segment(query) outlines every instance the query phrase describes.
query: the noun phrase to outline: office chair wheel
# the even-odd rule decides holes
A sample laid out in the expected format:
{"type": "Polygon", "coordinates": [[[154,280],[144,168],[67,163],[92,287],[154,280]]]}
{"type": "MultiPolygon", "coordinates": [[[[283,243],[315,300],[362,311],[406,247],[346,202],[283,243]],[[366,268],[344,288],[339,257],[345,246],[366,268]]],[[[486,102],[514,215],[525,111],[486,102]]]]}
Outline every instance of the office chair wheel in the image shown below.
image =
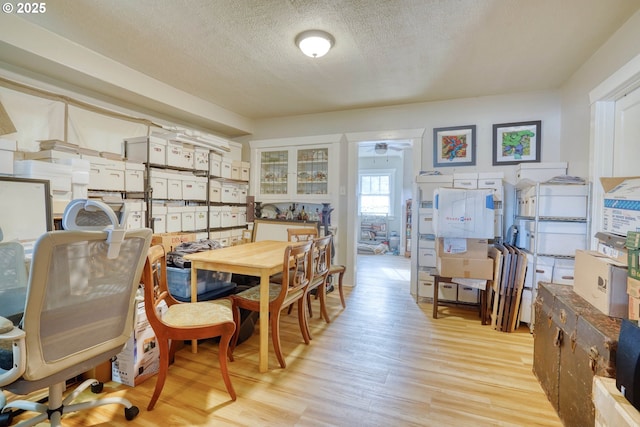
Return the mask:
{"type": "Polygon", "coordinates": [[[125,415],[126,420],[130,421],[134,419],[139,413],[139,408],[135,406],[131,406],[130,408],[126,408],[124,409],[125,415]]]}
{"type": "Polygon", "coordinates": [[[91,385],[91,389],[92,393],[97,394],[102,392],[103,391],[104,383],[100,382],[96,382],[91,385]]]}
{"type": "Polygon", "coordinates": [[[8,411],[0,414],[0,427],[7,427],[11,425],[12,423],[13,417],[13,413],[12,411],[8,411]]]}

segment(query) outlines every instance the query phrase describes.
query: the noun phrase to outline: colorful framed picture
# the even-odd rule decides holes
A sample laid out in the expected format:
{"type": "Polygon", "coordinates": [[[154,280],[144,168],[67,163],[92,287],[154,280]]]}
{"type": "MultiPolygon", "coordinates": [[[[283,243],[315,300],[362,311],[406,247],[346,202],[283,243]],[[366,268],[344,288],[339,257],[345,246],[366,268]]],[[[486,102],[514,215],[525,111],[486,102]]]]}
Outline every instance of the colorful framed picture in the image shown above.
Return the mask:
{"type": "Polygon", "coordinates": [[[438,128],[434,128],[434,167],[459,166],[466,166],[475,165],[476,161],[476,125],[468,125],[462,126],[438,128]]]}
{"type": "Polygon", "coordinates": [[[541,121],[524,122],[499,124],[493,124],[493,165],[512,165],[530,162],[540,162],[541,144],[541,121]]]}

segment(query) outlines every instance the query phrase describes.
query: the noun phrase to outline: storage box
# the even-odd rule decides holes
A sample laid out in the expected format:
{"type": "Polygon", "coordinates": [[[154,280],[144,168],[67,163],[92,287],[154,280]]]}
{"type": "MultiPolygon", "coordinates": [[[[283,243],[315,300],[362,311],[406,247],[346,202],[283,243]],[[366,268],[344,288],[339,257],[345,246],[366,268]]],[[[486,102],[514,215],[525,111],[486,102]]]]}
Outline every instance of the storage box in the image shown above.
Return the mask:
{"type": "Polygon", "coordinates": [[[89,181],[89,188],[96,190],[119,191],[125,191],[125,162],[117,160],[113,160],[101,157],[82,155],[82,159],[88,160],[91,165],[89,181]]]}
{"type": "Polygon", "coordinates": [[[185,207],[182,212],[181,223],[182,231],[196,231],[196,221],[195,217],[196,217],[195,207],[185,207]]]}
{"type": "MultiPolygon", "coordinates": [[[[587,248],[587,224],[582,222],[539,222],[537,232],[535,231],[535,221],[526,221],[524,233],[526,233],[524,249],[533,252],[536,247],[535,239],[538,238],[537,247],[537,253],[541,254],[563,256],[574,256],[576,250],[583,250],[587,248]]],[[[520,232],[524,231],[521,228],[520,232]]]]}
{"type": "Polygon", "coordinates": [[[568,185],[540,184],[537,197],[535,187],[531,187],[525,196],[529,199],[528,216],[535,216],[537,208],[539,217],[579,218],[586,218],[588,208],[587,204],[589,187],[586,185],[568,185]]]}
{"type": "Polygon", "coordinates": [[[516,173],[517,180],[530,180],[536,182],[544,182],[557,176],[567,175],[567,162],[555,162],[553,163],[522,163],[518,165],[516,173]]]}
{"type": "Polygon", "coordinates": [[[419,234],[434,234],[433,225],[433,210],[428,208],[419,208],[418,211],[418,230],[419,234]]]}
{"type": "Polygon", "coordinates": [[[209,184],[209,198],[210,202],[221,202],[222,187],[222,183],[219,181],[211,180],[209,184]]]}
{"type": "Polygon", "coordinates": [[[438,289],[438,301],[457,301],[457,295],[458,285],[453,283],[441,282],[440,281],[438,289]]]}
{"type": "Polygon", "coordinates": [[[434,291],[434,278],[428,271],[422,270],[418,271],[417,294],[417,298],[428,298],[433,299],[434,291]]]}
{"type": "Polygon", "coordinates": [[[159,234],[157,233],[152,235],[152,245],[162,244],[166,252],[172,251],[175,247],[181,243],[186,242],[192,242],[196,240],[195,233],[169,233],[159,234]]]}
{"type": "Polygon", "coordinates": [[[167,232],[172,233],[179,232],[183,231],[182,224],[182,217],[183,207],[175,207],[171,206],[167,208],[166,226],[167,232]]]}
{"type": "Polygon", "coordinates": [[[440,276],[446,277],[463,278],[486,279],[493,279],[493,260],[488,257],[488,242],[484,239],[464,239],[438,238],[436,241],[436,268],[440,276]]]}
{"type": "Polygon", "coordinates": [[[558,258],[555,262],[553,269],[552,282],[557,284],[574,285],[575,269],[575,259],[566,259],[558,258]]]}
{"type": "Polygon", "coordinates": [[[604,197],[603,216],[602,223],[603,231],[625,236],[630,231],[640,231],[640,177],[615,177],[611,178],[600,178],[603,189],[605,193],[604,197]]]}
{"type": "MultiPolygon", "coordinates": [[[[185,299],[191,298],[191,269],[187,268],[167,267],[167,280],[170,293],[174,296],[185,299]]],[[[231,279],[231,273],[226,273],[203,270],[198,270],[197,279],[197,296],[213,290],[218,286],[224,283],[229,283],[231,279]]]]}
{"type": "Polygon", "coordinates": [[[478,189],[478,173],[453,173],[453,188],[478,189]]]}
{"type": "Polygon", "coordinates": [[[555,262],[555,258],[540,256],[536,258],[535,278],[534,280],[533,256],[527,256],[527,267],[524,286],[528,288],[532,288],[537,287],[538,282],[552,282],[553,270],[555,262]]]}
{"type": "Polygon", "coordinates": [[[220,228],[222,223],[221,217],[222,219],[221,211],[222,213],[222,211],[220,206],[211,206],[209,212],[209,227],[212,228],[220,228]]]}
{"type": "MultiPolygon", "coordinates": [[[[144,302],[137,302],[137,308],[135,326],[132,335],[121,352],[117,354],[112,364],[112,380],[130,386],[136,386],[145,380],[156,374],[159,370],[159,348],[157,344],[155,333],[149,323],[145,311],[144,302]]],[[[166,305],[161,304],[159,308],[161,316],[167,310],[166,305]]]]}
{"type": "Polygon", "coordinates": [[[125,148],[126,158],[130,161],[153,164],[162,166],[166,166],[167,141],[165,139],[154,136],[135,137],[125,139],[125,148]]]}
{"type": "Polygon", "coordinates": [[[628,263],[628,253],[626,249],[626,237],[619,236],[611,233],[597,232],[595,236],[598,240],[597,251],[611,258],[613,258],[622,263],[628,263]]]}
{"type": "Polygon", "coordinates": [[[420,239],[418,245],[418,265],[421,267],[436,267],[437,263],[436,260],[435,241],[427,239],[420,239]]]}
{"type": "Polygon", "coordinates": [[[220,164],[220,175],[221,177],[231,179],[232,177],[232,168],[231,161],[228,161],[223,158],[220,164]]]}
{"type": "Polygon", "coordinates": [[[183,176],[177,173],[167,173],[167,198],[173,200],[183,200],[182,188],[183,176]]]}
{"type": "Polygon", "coordinates": [[[595,251],[576,251],[575,277],[573,291],[579,295],[606,315],[616,317],[624,317],[628,316],[627,272],[626,265],[622,264],[595,251]]]}
{"type": "Polygon", "coordinates": [[[50,180],[50,189],[53,196],[57,193],[66,193],[71,192],[72,167],[67,165],[37,160],[15,160],[13,165],[15,177],[50,180]]]}
{"type": "Polygon", "coordinates": [[[125,162],[125,191],[130,192],[144,192],[144,174],[145,166],[142,164],[127,162],[125,162]]]}
{"type": "Polygon", "coordinates": [[[209,165],[209,171],[210,175],[216,177],[220,177],[221,175],[221,166],[222,158],[220,155],[213,153],[210,154],[209,165]]]}
{"type": "Polygon", "coordinates": [[[471,190],[448,188],[441,188],[435,189],[434,196],[433,223],[435,234],[440,237],[451,237],[485,239],[494,237],[494,222],[495,218],[493,194],[492,189],[481,189],[471,190]]]}
{"type": "Polygon", "coordinates": [[[458,302],[472,303],[478,303],[479,291],[478,289],[469,286],[458,284],[457,297],[458,302]]]}

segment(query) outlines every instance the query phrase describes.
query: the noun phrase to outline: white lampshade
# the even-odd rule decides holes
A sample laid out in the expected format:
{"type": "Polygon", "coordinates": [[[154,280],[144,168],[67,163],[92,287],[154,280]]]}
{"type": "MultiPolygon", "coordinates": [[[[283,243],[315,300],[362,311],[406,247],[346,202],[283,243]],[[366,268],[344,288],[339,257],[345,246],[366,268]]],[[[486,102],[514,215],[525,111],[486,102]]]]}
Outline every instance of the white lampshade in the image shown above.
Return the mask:
{"type": "Polygon", "coordinates": [[[299,34],[296,38],[296,43],[303,53],[308,56],[314,58],[318,58],[323,56],[330,50],[334,43],[334,39],[330,34],[320,30],[310,30],[299,34]]]}

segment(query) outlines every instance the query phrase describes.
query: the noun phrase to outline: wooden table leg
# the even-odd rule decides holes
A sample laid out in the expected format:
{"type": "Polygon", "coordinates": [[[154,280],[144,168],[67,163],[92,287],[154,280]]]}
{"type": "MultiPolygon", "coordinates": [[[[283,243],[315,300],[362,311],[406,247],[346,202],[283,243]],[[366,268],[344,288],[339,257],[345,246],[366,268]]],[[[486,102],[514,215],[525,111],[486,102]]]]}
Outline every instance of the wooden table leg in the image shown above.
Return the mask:
{"type": "Polygon", "coordinates": [[[260,285],[260,305],[259,328],[260,339],[259,352],[259,371],[263,373],[268,371],[268,347],[269,325],[269,274],[264,272],[261,276],[260,285]]]}
{"type": "Polygon", "coordinates": [[[433,301],[433,318],[437,320],[438,310],[438,300],[439,286],[440,276],[435,274],[434,279],[433,301]]]}
{"type": "MultiPolygon", "coordinates": [[[[191,290],[191,302],[197,302],[197,271],[196,263],[192,261],[191,266],[191,284],[190,282],[191,290]]],[[[197,339],[191,341],[191,347],[192,353],[197,353],[197,349],[198,343],[197,339]]]]}

